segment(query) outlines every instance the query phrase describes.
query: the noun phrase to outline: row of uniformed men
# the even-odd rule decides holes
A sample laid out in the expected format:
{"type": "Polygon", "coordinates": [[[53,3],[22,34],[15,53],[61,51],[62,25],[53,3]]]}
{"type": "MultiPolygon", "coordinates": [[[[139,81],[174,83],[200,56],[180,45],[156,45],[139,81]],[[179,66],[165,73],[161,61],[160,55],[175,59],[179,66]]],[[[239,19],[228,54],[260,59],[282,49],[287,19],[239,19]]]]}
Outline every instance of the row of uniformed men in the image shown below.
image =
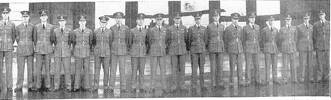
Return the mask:
{"type": "Polygon", "coordinates": [[[303,17],[304,23],[297,26],[291,26],[291,15],[285,16],[286,25],[278,31],[273,25],[274,18],[272,16],[266,20],[267,27],[260,29],[259,25],[255,25],[255,13],[248,14],[248,24],[243,27],[239,26],[238,22],[240,15],[237,13],[231,13],[232,24],[227,27],[219,23],[220,14],[220,10],[214,10],[211,15],[213,20],[207,27],[200,25],[201,14],[197,13],[193,15],[195,19],[196,24],[188,28],[180,24],[182,19],[178,12],[174,18],[174,25],[168,26],[162,26],[163,18],[163,14],[159,13],[154,16],[156,21],[156,26],[149,28],[143,27],[144,19],[145,15],[140,12],[137,16],[137,27],[130,29],[126,26],[121,24],[124,14],[120,12],[116,12],[113,16],[116,20],[116,24],[109,29],[105,27],[109,18],[105,16],[99,17],[101,27],[93,31],[90,29],[86,28],[86,16],[79,16],[79,28],[72,30],[66,27],[66,16],[58,16],[59,26],[57,27],[47,23],[47,10],[43,10],[39,11],[41,23],[33,26],[29,21],[29,11],[22,11],[23,23],[15,27],[13,23],[9,21],[8,14],[11,10],[5,7],[2,11],[3,20],[0,23],[1,30],[0,49],[1,70],[3,65],[2,60],[6,58],[6,77],[1,76],[1,80],[7,79],[4,81],[0,81],[3,88],[12,89],[12,75],[11,75],[13,43],[17,40],[18,46],[17,52],[18,56],[18,73],[17,90],[21,90],[23,85],[24,68],[25,60],[27,58],[28,72],[28,88],[32,90],[36,90],[41,88],[41,70],[46,71],[45,84],[46,88],[53,90],[58,90],[60,83],[60,69],[64,69],[65,73],[66,90],[71,90],[71,70],[75,73],[75,80],[73,90],[75,91],[82,87],[88,90],[94,90],[98,89],[99,78],[101,65],[103,66],[104,72],[104,89],[114,90],[117,66],[119,63],[120,77],[120,86],[121,92],[127,91],[127,86],[135,92],[138,89],[143,91],[144,69],[147,55],[151,58],[151,81],[150,91],[155,91],[157,79],[156,71],[159,67],[162,86],[162,90],[165,91],[181,89],[184,84],[185,66],[185,55],[190,54],[192,61],[192,84],[198,89],[197,72],[198,67],[199,69],[200,88],[204,89],[204,67],[206,54],[209,54],[210,60],[212,88],[224,87],[225,83],[223,77],[223,68],[224,54],[228,52],[230,60],[230,85],[234,85],[234,70],[236,65],[239,86],[246,86],[249,84],[268,84],[272,83],[279,84],[282,82],[277,78],[277,54],[282,52],[283,58],[283,66],[288,70],[282,75],[286,82],[289,78],[291,82],[304,81],[302,80],[310,81],[309,74],[314,73],[313,81],[316,82],[328,80],[329,52],[329,22],[325,20],[325,14],[322,10],[319,14],[320,20],[313,25],[309,24],[309,13],[303,17]],[[89,76],[85,75],[81,85],[81,73],[90,73],[89,67],[90,55],[93,51],[95,58],[94,86],[92,86],[89,76]],[[263,52],[265,56],[265,65],[266,76],[263,82],[259,76],[258,53],[263,52]],[[171,80],[171,85],[166,85],[165,60],[166,54],[171,56],[171,80]],[[132,67],[131,80],[128,86],[125,77],[125,57],[130,55],[132,67]],[[294,53],[299,51],[300,61],[299,69],[301,73],[297,76],[294,64],[294,53]],[[317,51],[318,67],[314,67],[311,64],[313,51],[317,51]],[[57,71],[54,80],[54,87],[51,87],[50,80],[50,69],[57,71]],[[243,72],[242,61],[239,60],[242,54],[245,54],[246,62],[246,70],[243,72]],[[54,68],[49,68],[50,60],[50,54],[54,54],[55,64],[54,68]],[[70,57],[74,55],[76,64],[74,67],[70,66],[70,57]],[[272,64],[272,77],[272,82],[270,79],[270,68],[272,64]],[[33,68],[33,58],[36,57],[36,64],[33,68]],[[288,65],[288,60],[290,60],[290,68],[288,65]],[[313,73],[309,71],[313,67],[313,73]],[[139,71],[139,77],[136,76],[139,71]],[[322,75],[316,75],[321,72],[322,75]]]}

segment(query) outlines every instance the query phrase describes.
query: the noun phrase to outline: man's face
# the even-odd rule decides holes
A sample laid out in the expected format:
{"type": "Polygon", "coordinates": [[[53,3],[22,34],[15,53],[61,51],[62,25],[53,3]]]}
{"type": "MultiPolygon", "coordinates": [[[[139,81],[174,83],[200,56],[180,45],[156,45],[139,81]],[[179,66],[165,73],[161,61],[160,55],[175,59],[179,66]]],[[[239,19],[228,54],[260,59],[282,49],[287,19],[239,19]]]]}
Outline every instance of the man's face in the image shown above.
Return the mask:
{"type": "Polygon", "coordinates": [[[286,19],[285,21],[286,25],[291,25],[291,21],[293,20],[290,19],[286,19]]]}
{"type": "Polygon", "coordinates": [[[142,26],[144,22],[144,19],[137,19],[136,21],[137,25],[142,26]]]}
{"type": "Polygon", "coordinates": [[[181,19],[179,18],[175,18],[174,21],[175,24],[180,24],[181,19]]]}
{"type": "Polygon", "coordinates": [[[80,20],[79,23],[80,26],[85,26],[86,25],[86,21],[84,20],[80,20]]]}
{"type": "Polygon", "coordinates": [[[115,18],[115,20],[117,24],[121,24],[122,22],[122,18],[115,18]]]}
{"type": "Polygon", "coordinates": [[[162,25],[163,20],[161,19],[156,19],[156,24],[158,25],[162,25]]]}
{"type": "Polygon", "coordinates": [[[40,18],[42,22],[46,22],[48,18],[48,16],[44,15],[45,16],[41,16],[40,18]]]}
{"type": "Polygon", "coordinates": [[[59,23],[59,25],[63,27],[64,25],[65,27],[66,21],[64,20],[60,20],[59,23]]]}
{"type": "Polygon", "coordinates": [[[274,21],[270,20],[268,22],[267,20],[267,24],[270,26],[273,26],[273,22],[274,21]]]}
{"type": "Polygon", "coordinates": [[[239,19],[236,19],[232,18],[232,23],[236,25],[238,24],[239,19]]]}
{"type": "Polygon", "coordinates": [[[7,20],[9,18],[9,14],[7,13],[2,13],[2,17],[7,20]]]}
{"type": "Polygon", "coordinates": [[[23,23],[24,22],[28,22],[30,17],[28,16],[22,16],[23,23]]]}
{"type": "Polygon", "coordinates": [[[221,17],[218,16],[214,16],[212,17],[214,22],[219,22],[219,18],[221,17]]]}
{"type": "Polygon", "coordinates": [[[201,19],[200,18],[196,18],[195,21],[196,24],[200,24],[201,23],[201,19]]]}
{"type": "Polygon", "coordinates": [[[303,18],[304,22],[309,22],[310,18],[304,18],[304,20],[303,18]]]}
{"type": "Polygon", "coordinates": [[[252,18],[248,18],[249,23],[255,23],[255,18],[254,17],[252,18]]]}
{"type": "Polygon", "coordinates": [[[325,14],[321,14],[323,15],[319,15],[319,19],[321,20],[325,20],[325,14]]]}
{"type": "Polygon", "coordinates": [[[107,26],[107,22],[100,22],[100,26],[102,27],[106,27],[107,26]]]}

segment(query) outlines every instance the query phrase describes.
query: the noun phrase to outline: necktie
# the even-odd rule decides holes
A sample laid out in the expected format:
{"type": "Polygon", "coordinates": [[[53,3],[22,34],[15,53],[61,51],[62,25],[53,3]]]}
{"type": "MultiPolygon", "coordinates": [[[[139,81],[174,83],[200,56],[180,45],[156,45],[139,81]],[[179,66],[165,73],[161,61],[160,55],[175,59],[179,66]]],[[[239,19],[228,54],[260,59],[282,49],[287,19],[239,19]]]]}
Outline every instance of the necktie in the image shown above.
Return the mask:
{"type": "Polygon", "coordinates": [[[160,32],[161,30],[160,25],[158,28],[160,32]]]}
{"type": "Polygon", "coordinates": [[[254,25],[252,25],[252,28],[255,29],[254,25]]]}
{"type": "Polygon", "coordinates": [[[102,28],[102,32],[104,32],[104,28],[102,28]]]}
{"type": "Polygon", "coordinates": [[[64,31],[64,29],[62,27],[61,30],[62,34],[64,31]]]}
{"type": "Polygon", "coordinates": [[[140,33],[142,30],[142,28],[140,26],[139,29],[140,33]]]}
{"type": "Polygon", "coordinates": [[[308,29],[308,25],[306,25],[307,30],[308,29]]]}
{"type": "Polygon", "coordinates": [[[216,23],[217,27],[219,26],[218,22],[217,25],[216,23]]]}
{"type": "Polygon", "coordinates": [[[118,26],[118,30],[120,30],[120,26],[118,26]]]}
{"type": "Polygon", "coordinates": [[[45,29],[45,25],[43,23],[43,29],[45,29]]]}
{"type": "Polygon", "coordinates": [[[271,31],[273,31],[273,28],[271,26],[271,31]]]}
{"type": "Polygon", "coordinates": [[[235,25],[235,29],[237,29],[237,25],[235,25]]]}
{"type": "Polygon", "coordinates": [[[324,22],[322,22],[322,26],[324,26],[324,22]]]}
{"type": "Polygon", "coordinates": [[[82,29],[82,32],[84,32],[84,29],[82,29]]]}

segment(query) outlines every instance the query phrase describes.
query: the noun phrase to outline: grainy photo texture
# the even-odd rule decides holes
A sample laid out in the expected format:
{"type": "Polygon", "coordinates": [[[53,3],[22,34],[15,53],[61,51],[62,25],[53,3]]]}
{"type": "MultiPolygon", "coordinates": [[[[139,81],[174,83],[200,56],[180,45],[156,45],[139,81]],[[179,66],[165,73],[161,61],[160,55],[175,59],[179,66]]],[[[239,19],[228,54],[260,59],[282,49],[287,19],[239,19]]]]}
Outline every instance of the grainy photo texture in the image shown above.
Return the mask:
{"type": "Polygon", "coordinates": [[[68,99],[151,98],[172,98],[183,97],[187,98],[226,97],[263,97],[304,96],[312,97],[319,96],[330,97],[330,0],[175,0],[147,0],[127,1],[116,0],[104,1],[98,0],[84,1],[65,1],[61,2],[51,1],[0,2],[0,9],[1,16],[0,25],[0,99],[68,99]]]}

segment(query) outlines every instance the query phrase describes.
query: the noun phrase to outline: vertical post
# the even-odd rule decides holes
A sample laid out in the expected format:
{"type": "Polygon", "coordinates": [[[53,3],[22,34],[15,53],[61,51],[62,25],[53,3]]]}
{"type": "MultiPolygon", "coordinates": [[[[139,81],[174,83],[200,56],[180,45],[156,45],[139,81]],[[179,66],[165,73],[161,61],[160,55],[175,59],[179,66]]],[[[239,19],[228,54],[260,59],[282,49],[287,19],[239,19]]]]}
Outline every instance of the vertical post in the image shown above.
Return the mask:
{"type": "Polygon", "coordinates": [[[285,24],[283,20],[282,21],[283,18],[281,17],[284,17],[287,13],[288,15],[288,5],[289,1],[287,0],[280,0],[280,14],[279,19],[280,17],[281,26],[283,26],[285,24]]]}
{"type": "MultiPolygon", "coordinates": [[[[249,14],[255,12],[253,13],[257,13],[256,5],[257,7],[256,2],[256,0],[246,0],[246,16],[249,15],[249,14]]],[[[261,25],[262,25],[262,20],[258,18],[256,18],[256,24],[261,25]]],[[[247,22],[246,19],[247,21],[247,17],[243,19],[247,22]]]]}
{"type": "Polygon", "coordinates": [[[169,25],[172,25],[174,23],[173,20],[175,13],[180,12],[181,12],[181,1],[168,1],[168,6],[169,10],[168,8],[169,12],[168,10],[169,14],[169,25]]]}
{"type": "Polygon", "coordinates": [[[136,1],[129,1],[125,3],[125,24],[130,28],[132,28],[136,26],[136,19],[138,12],[138,2],[136,1]]]}
{"type": "MultiPolygon", "coordinates": [[[[211,14],[214,9],[219,9],[220,7],[220,0],[210,0],[209,3],[209,21],[210,23],[213,22],[211,14]]],[[[221,18],[222,18],[222,17],[221,16],[221,18]]],[[[221,21],[221,20],[220,19],[220,21],[221,21]]]]}

